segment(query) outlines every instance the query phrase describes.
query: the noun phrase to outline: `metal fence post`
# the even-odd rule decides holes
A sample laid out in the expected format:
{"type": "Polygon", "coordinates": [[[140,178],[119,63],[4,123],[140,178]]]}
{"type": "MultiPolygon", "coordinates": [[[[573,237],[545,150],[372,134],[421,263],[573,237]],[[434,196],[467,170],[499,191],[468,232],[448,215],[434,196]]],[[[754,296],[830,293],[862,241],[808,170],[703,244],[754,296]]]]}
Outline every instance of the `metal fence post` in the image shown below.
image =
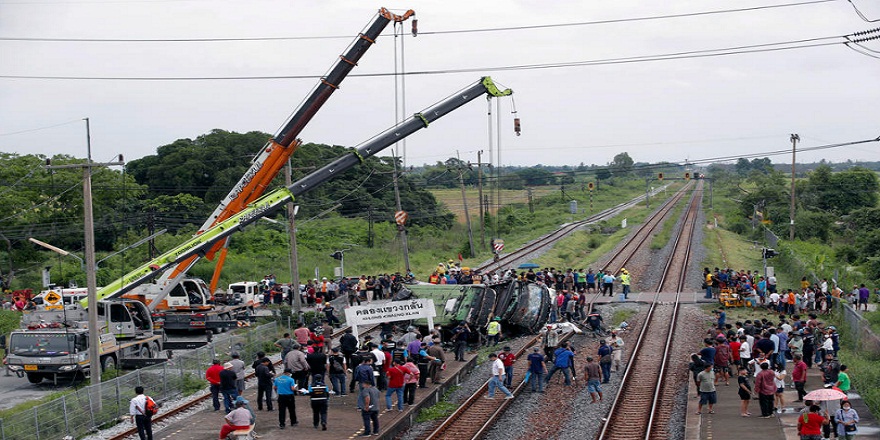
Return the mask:
{"type": "Polygon", "coordinates": [[[40,439],[39,422],[37,407],[35,406],[33,409],[34,416],[34,420],[35,424],[34,423],[35,429],[36,439],[38,440],[40,439]]]}
{"type": "Polygon", "coordinates": [[[166,400],[168,398],[167,383],[167,366],[168,362],[163,362],[162,364],[163,372],[162,376],[163,380],[163,395],[166,400]]]}
{"type": "Polygon", "coordinates": [[[5,430],[4,428],[2,419],[0,419],[0,438],[2,438],[2,440],[6,440],[5,434],[5,430]]]}
{"type": "Polygon", "coordinates": [[[98,425],[95,422],[94,405],[93,401],[92,396],[91,386],[90,387],[85,388],[88,399],[89,407],[89,413],[90,417],[91,427],[94,427],[98,425]]]}
{"type": "MultiPolygon", "coordinates": [[[[121,400],[120,379],[117,377],[114,381],[116,385],[116,392],[117,410],[117,414],[118,416],[121,412],[123,407],[121,400]]],[[[139,374],[139,370],[137,370],[138,372],[139,374]]]]}
{"type": "Polygon", "coordinates": [[[68,415],[67,410],[66,400],[66,396],[62,395],[61,402],[62,400],[62,409],[64,417],[65,428],[65,432],[69,435],[72,435],[72,432],[70,431],[68,415]]]}

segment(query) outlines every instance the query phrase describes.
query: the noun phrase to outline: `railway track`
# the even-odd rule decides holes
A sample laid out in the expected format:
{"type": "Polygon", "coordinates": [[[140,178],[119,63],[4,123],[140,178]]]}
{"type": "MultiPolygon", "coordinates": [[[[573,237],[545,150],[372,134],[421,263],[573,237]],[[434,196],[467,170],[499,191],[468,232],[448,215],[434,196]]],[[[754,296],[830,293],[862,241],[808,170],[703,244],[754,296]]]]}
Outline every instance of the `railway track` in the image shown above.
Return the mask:
{"type": "MultiPolygon", "coordinates": [[[[154,427],[154,431],[157,430],[154,424],[160,424],[164,421],[173,422],[173,418],[180,416],[185,416],[187,412],[194,409],[202,404],[206,401],[211,398],[210,392],[190,401],[178,407],[162,412],[153,418],[154,427]]],[[[123,432],[111,436],[108,440],[123,440],[138,434],[135,426],[123,432]]],[[[339,329],[332,334],[333,339],[339,337],[351,326],[347,326],[339,329]]],[[[370,326],[366,331],[361,332],[361,334],[366,334],[374,331],[378,329],[379,325],[370,326]]],[[[246,376],[247,379],[254,377],[254,373],[251,373],[246,376]]],[[[279,361],[274,364],[278,365],[282,362],[279,361]]]]}
{"type": "Polygon", "coordinates": [[[699,185],[691,199],[683,226],[678,232],[672,252],[656,289],[656,293],[634,347],[623,376],[619,390],[597,438],[601,440],[623,439],[630,440],[636,439],[653,440],[668,438],[667,428],[673,406],[668,400],[670,393],[676,391],[663,386],[669,362],[679,309],[681,292],[683,288],[693,234],[695,228],[700,190],[699,185]],[[674,285],[675,299],[672,303],[661,303],[659,294],[669,288],[674,285]]]}
{"type": "Polygon", "coordinates": [[[651,238],[654,232],[663,222],[663,221],[684,196],[691,185],[690,183],[683,187],[661,205],[649,218],[644,221],[636,231],[629,238],[624,244],[603,267],[602,270],[606,273],[616,274],[636,255],[646,241],[651,238]]]}
{"type": "MultiPolygon", "coordinates": [[[[473,440],[481,438],[484,434],[490,430],[497,420],[511,404],[514,400],[508,400],[496,395],[495,399],[488,399],[488,380],[451,415],[440,425],[425,437],[419,437],[420,440],[473,440]]],[[[541,338],[539,334],[526,342],[515,354],[519,361],[514,364],[514,375],[519,381],[510,390],[514,395],[518,395],[529,385],[523,380],[530,364],[522,357],[533,347],[540,342],[541,338]]],[[[560,338],[560,342],[570,339],[574,332],[569,332],[560,338]]],[[[503,394],[499,390],[496,394],[503,394]]]]}
{"type": "MultiPolygon", "coordinates": [[[[488,263],[477,268],[482,273],[510,267],[540,248],[557,241],[586,225],[611,218],[624,211],[644,201],[645,197],[641,196],[633,199],[628,202],[604,210],[585,219],[564,225],[558,229],[533,241],[507,254],[501,256],[496,260],[488,263]]],[[[654,194],[658,193],[663,187],[654,192],[654,194]]]]}

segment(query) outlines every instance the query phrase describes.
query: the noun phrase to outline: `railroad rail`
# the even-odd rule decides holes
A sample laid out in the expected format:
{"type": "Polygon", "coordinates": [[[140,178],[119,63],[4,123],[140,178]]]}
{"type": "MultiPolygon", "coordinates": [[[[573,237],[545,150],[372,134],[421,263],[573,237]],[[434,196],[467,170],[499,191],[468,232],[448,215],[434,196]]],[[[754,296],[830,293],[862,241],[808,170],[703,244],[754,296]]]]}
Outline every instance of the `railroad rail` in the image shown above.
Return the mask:
{"type": "Polygon", "coordinates": [[[676,237],[672,253],[666,265],[662,276],[655,289],[655,296],[628,361],[619,389],[597,438],[601,440],[623,439],[630,440],[636,439],[653,440],[668,438],[668,431],[665,427],[671,415],[672,407],[662,396],[674,390],[664,388],[663,380],[671,353],[673,336],[675,332],[686,269],[688,262],[693,232],[695,228],[700,189],[699,185],[689,204],[685,222],[676,237]],[[666,278],[675,280],[675,300],[670,304],[660,303],[659,298],[667,283],[666,278]],[[663,346],[662,352],[656,349],[663,346]]]}
{"type": "Polygon", "coordinates": [[[603,272],[615,274],[625,267],[628,262],[635,256],[641,247],[652,235],[656,228],[660,226],[666,217],[679,202],[691,185],[690,183],[683,187],[667,200],[650,216],[645,220],[635,232],[626,241],[622,247],[602,268],[603,272]]]}
{"type": "MultiPolygon", "coordinates": [[[[476,269],[483,273],[509,267],[541,247],[551,244],[565,237],[583,226],[600,221],[610,219],[623,211],[632,207],[645,200],[645,196],[639,196],[625,203],[609,208],[582,220],[566,224],[558,229],[535,240],[507,254],[501,256],[496,260],[483,265],[476,269]]],[[[655,194],[664,188],[660,188],[654,192],[655,194]]]]}
{"type": "MultiPolygon", "coordinates": [[[[502,398],[488,399],[488,380],[452,414],[445,421],[426,436],[418,438],[425,440],[477,440],[487,433],[513,401],[502,398]]],[[[515,354],[520,361],[514,364],[514,377],[524,378],[530,364],[520,357],[541,340],[542,336],[538,335],[526,342],[515,354]]],[[[520,394],[528,384],[522,379],[511,391],[515,395],[520,394]]],[[[568,332],[560,339],[560,343],[569,339],[575,332],[568,332]]]]}
{"type": "MultiPolygon", "coordinates": [[[[160,413],[152,419],[153,423],[160,423],[166,420],[170,420],[174,417],[181,415],[186,412],[193,409],[201,404],[211,398],[211,394],[208,393],[175,408],[160,413]]],[[[137,431],[136,427],[132,427],[123,432],[111,436],[108,440],[123,440],[133,436],[137,435],[137,431]]],[[[351,326],[347,326],[339,329],[332,334],[333,338],[339,337],[351,326]]],[[[379,325],[374,325],[361,333],[366,334],[379,328],[379,325]]],[[[249,379],[254,377],[254,373],[249,373],[245,379],[249,379]]],[[[279,361],[274,364],[278,365],[283,361],[279,361]]]]}

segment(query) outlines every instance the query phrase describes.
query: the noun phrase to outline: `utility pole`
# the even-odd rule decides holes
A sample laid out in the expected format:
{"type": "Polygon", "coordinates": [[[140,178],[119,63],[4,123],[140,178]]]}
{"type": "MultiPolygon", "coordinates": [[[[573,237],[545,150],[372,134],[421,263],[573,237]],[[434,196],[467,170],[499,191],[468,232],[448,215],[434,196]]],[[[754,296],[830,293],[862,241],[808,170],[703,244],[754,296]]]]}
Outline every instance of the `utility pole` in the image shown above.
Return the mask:
{"type": "Polygon", "coordinates": [[[484,216],[483,193],[483,178],[481,156],[484,150],[480,150],[477,152],[478,160],[478,200],[480,208],[479,214],[481,235],[480,242],[480,248],[485,251],[485,229],[484,216]]]}
{"type": "Polygon", "coordinates": [[[794,175],[795,171],[794,167],[795,161],[795,157],[797,150],[797,142],[802,138],[795,133],[791,135],[791,202],[791,208],[788,216],[791,217],[791,223],[789,223],[788,236],[788,240],[794,241],[794,175]]]}
{"type": "Polygon", "coordinates": [[[534,213],[533,198],[532,188],[528,186],[527,190],[527,194],[529,211],[530,213],[534,213]]]}
{"type": "Polygon", "coordinates": [[[372,204],[368,208],[368,248],[374,248],[374,230],[373,211],[372,204]]]}
{"type": "Polygon", "coordinates": [[[97,166],[107,166],[124,165],[122,154],[117,162],[101,163],[93,163],[91,157],[90,128],[89,118],[83,118],[86,123],[87,161],[83,164],[76,164],[52,166],[48,158],[46,169],[79,168],[83,169],[84,227],[85,269],[86,275],[89,307],[87,311],[89,331],[89,364],[90,380],[92,385],[99,385],[101,378],[101,369],[99,349],[100,345],[99,337],[101,332],[98,322],[97,289],[96,272],[94,223],[91,178],[91,168],[97,166]]]}
{"type": "MultiPolygon", "coordinates": [[[[407,233],[404,225],[397,224],[398,230],[401,239],[406,273],[411,272],[408,250],[407,233]]],[[[402,211],[401,201],[398,181],[399,175],[396,155],[393,158],[393,184],[397,211],[402,211]]]]}
{"type": "Polygon", "coordinates": [[[790,231],[789,238],[792,242],[795,237],[795,204],[796,200],[795,189],[796,165],[796,145],[799,140],[799,134],[791,134],[790,139],[792,143],[792,155],[791,178],[791,191],[790,214],[790,231]]]}
{"type": "MultiPolygon", "coordinates": [[[[298,270],[298,258],[295,217],[296,213],[293,201],[287,203],[287,213],[289,224],[289,247],[290,253],[289,260],[291,275],[291,288],[289,294],[291,301],[293,313],[298,319],[301,311],[301,302],[302,296],[299,287],[300,284],[298,270]]],[[[285,169],[285,182],[287,187],[292,186],[292,165],[289,157],[285,169]]]]}
{"type": "Polygon", "coordinates": [[[471,225],[469,211],[467,201],[464,181],[463,176],[463,165],[460,159],[460,155],[457,149],[456,153],[458,160],[457,166],[459,174],[463,204],[468,232],[470,255],[472,257],[476,256],[474,245],[473,235],[471,225]]]}

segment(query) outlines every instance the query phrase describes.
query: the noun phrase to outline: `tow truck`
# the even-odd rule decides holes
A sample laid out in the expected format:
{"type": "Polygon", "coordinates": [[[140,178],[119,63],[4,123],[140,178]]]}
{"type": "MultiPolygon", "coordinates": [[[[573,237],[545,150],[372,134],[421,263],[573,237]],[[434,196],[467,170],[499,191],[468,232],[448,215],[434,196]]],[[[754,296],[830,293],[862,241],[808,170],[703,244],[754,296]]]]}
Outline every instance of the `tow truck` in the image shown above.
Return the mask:
{"type": "MultiPolygon", "coordinates": [[[[37,306],[36,310],[23,312],[20,330],[13,330],[8,337],[6,363],[10,371],[21,377],[26,376],[31,383],[39,383],[45,379],[50,379],[57,384],[60,377],[73,377],[77,375],[89,376],[89,334],[87,310],[72,299],[85,299],[85,295],[71,293],[63,298],[61,294],[50,290],[43,298],[43,304],[37,306]]],[[[98,303],[100,342],[99,353],[102,372],[121,367],[137,367],[161,362],[160,355],[165,343],[164,331],[154,329],[149,310],[142,302],[124,299],[104,300],[98,303]]]]}

